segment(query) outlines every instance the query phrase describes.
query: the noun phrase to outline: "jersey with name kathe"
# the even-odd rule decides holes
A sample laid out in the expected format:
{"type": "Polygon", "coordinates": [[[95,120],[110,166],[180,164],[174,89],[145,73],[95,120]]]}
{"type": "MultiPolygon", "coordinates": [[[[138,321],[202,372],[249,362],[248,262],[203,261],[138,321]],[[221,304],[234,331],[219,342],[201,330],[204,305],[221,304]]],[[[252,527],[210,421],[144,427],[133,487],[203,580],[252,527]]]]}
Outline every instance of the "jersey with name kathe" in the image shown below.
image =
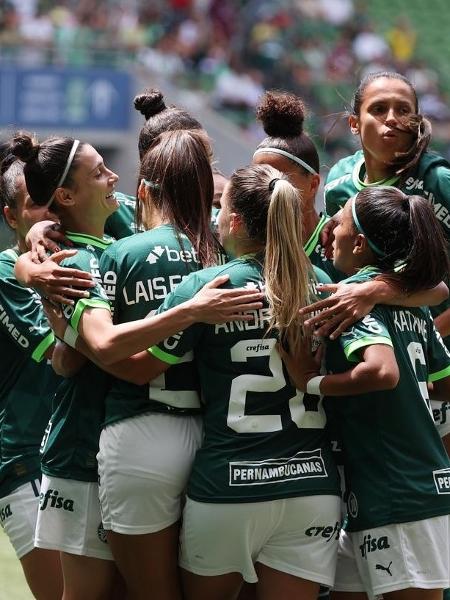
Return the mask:
{"type": "MultiPolygon", "coordinates": [[[[333,215],[345,204],[348,199],[364,188],[383,184],[395,186],[406,194],[423,196],[432,202],[435,214],[441,224],[450,252],[450,165],[448,161],[440,156],[431,152],[424,152],[413,172],[403,182],[397,175],[377,184],[364,184],[365,166],[363,152],[360,150],[353,155],[342,159],[330,169],[324,191],[326,210],[329,215],[333,215]]],[[[450,308],[450,297],[440,304],[430,308],[433,319],[450,308]]],[[[450,336],[445,336],[444,343],[450,349],[450,336]]]]}
{"type": "Polygon", "coordinates": [[[332,427],[342,445],[348,492],[348,530],[355,531],[392,524],[419,520],[450,513],[450,463],[434,423],[427,391],[427,381],[434,381],[450,375],[450,356],[435,328],[428,309],[379,306],[326,347],[326,364],[328,372],[337,373],[348,371],[354,362],[359,362],[362,349],[370,345],[383,344],[393,347],[400,374],[399,382],[395,389],[344,397],[327,397],[325,404],[332,427]]]}

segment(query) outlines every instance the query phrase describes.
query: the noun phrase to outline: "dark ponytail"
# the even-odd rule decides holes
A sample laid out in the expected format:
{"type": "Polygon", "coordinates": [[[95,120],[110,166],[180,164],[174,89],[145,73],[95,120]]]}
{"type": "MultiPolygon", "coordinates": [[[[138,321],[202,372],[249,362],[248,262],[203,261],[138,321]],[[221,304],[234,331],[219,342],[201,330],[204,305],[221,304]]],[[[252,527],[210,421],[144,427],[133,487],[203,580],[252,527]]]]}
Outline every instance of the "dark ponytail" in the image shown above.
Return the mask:
{"type": "Polygon", "coordinates": [[[392,283],[403,291],[410,293],[434,287],[448,276],[450,265],[447,252],[447,244],[441,227],[428,200],[420,196],[408,196],[397,188],[382,186],[371,188],[364,188],[354,199],[354,207],[362,232],[375,249],[376,265],[383,273],[383,279],[392,283]]]}
{"type": "MultiPolygon", "coordinates": [[[[28,133],[20,132],[14,136],[11,146],[11,153],[17,157],[25,163],[24,172],[27,189],[33,202],[42,206],[48,204],[57,188],[64,172],[75,140],[69,137],[60,138],[56,137],[47,139],[40,144],[28,133]]],[[[77,159],[84,144],[79,144],[64,181],[63,185],[70,188],[73,184],[72,175],[77,166],[77,159]]]]}

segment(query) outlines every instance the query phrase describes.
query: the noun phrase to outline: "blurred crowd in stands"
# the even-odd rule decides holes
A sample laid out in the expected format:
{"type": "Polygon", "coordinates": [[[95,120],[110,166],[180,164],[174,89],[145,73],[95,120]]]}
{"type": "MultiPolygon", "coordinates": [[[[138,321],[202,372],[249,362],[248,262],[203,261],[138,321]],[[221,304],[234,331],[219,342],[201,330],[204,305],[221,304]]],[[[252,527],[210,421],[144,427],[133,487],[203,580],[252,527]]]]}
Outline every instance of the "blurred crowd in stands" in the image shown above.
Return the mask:
{"type": "Polygon", "coordinates": [[[326,142],[327,156],[332,162],[352,149],[347,127],[337,114],[349,108],[352,88],[367,71],[396,70],[405,74],[416,86],[423,113],[442,126],[443,136],[440,151],[450,156],[450,110],[439,82],[439,74],[416,56],[417,34],[407,17],[400,17],[388,30],[380,31],[370,19],[366,2],[359,0],[31,0],[0,0],[0,62],[35,66],[49,63],[76,66],[140,64],[150,71],[170,76],[178,83],[205,94],[213,106],[236,123],[252,138],[261,138],[261,132],[254,120],[254,106],[264,89],[279,88],[293,91],[304,98],[311,111],[310,130],[326,142]]]}

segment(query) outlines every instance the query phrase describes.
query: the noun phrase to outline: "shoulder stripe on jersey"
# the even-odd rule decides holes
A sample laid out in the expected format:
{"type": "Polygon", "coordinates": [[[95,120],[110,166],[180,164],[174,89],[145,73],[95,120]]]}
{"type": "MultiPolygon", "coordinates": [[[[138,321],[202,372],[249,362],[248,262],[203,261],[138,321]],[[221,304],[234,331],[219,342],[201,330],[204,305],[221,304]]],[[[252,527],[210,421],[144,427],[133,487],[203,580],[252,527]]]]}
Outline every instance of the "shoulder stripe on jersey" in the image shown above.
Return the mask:
{"type": "Polygon", "coordinates": [[[39,362],[43,360],[45,353],[48,349],[55,341],[55,337],[52,331],[47,334],[47,335],[38,345],[33,352],[31,357],[34,361],[39,362]]]}
{"type": "Polygon", "coordinates": [[[156,358],[162,361],[171,365],[178,363],[181,358],[170,354],[163,351],[157,346],[152,347],[147,350],[151,354],[156,358]]]}
{"type": "Polygon", "coordinates": [[[304,246],[304,250],[307,256],[309,257],[313,251],[316,245],[323,227],[328,220],[329,220],[327,216],[323,215],[320,220],[311,236],[304,246]]]}
{"type": "Polygon", "coordinates": [[[96,308],[100,308],[107,309],[109,312],[111,309],[110,304],[106,301],[98,299],[80,299],[77,303],[74,311],[70,319],[70,324],[78,333],[78,327],[80,319],[84,310],[89,307],[96,308]]]}
{"type": "Polygon", "coordinates": [[[347,359],[351,362],[360,362],[360,360],[356,354],[357,351],[364,347],[372,345],[387,345],[393,347],[392,341],[389,337],[381,336],[365,336],[349,344],[344,350],[347,359]]]}
{"type": "Polygon", "coordinates": [[[450,376],[450,365],[439,371],[434,373],[430,373],[428,379],[429,382],[432,382],[440,380],[448,376],[450,376]]]}

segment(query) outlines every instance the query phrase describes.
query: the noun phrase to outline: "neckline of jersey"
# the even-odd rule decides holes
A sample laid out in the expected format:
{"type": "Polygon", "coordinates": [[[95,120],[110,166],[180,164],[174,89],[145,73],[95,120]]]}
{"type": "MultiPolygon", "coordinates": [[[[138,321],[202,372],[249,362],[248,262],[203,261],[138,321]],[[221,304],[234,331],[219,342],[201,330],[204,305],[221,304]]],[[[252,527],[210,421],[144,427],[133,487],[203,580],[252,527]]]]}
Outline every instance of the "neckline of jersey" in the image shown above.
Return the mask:
{"type": "Polygon", "coordinates": [[[365,161],[363,156],[355,165],[352,175],[353,182],[357,190],[360,191],[365,188],[375,187],[380,186],[389,186],[394,184],[398,181],[400,177],[396,175],[374,182],[370,183],[366,183],[361,177],[361,172],[363,167],[365,167],[365,161]]]}
{"type": "Polygon", "coordinates": [[[70,240],[74,242],[86,245],[90,244],[99,248],[104,249],[108,246],[113,243],[113,240],[109,240],[102,238],[95,237],[87,234],[77,233],[66,231],[66,237],[70,240]]]}

